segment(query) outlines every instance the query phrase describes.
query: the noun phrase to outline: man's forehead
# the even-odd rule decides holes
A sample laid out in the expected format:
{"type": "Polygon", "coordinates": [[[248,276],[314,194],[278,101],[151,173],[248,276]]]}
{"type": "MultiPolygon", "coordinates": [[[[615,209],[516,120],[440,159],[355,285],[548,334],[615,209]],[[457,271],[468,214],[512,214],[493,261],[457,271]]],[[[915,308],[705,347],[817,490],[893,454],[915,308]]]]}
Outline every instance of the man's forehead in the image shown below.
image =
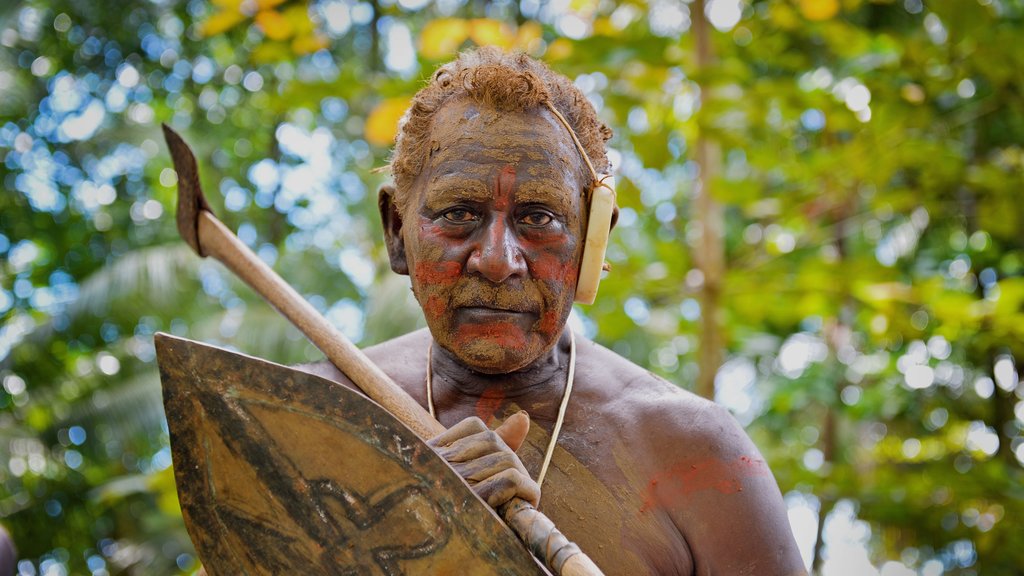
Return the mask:
{"type": "Polygon", "coordinates": [[[569,133],[544,109],[504,112],[480,106],[464,99],[446,104],[438,114],[432,127],[430,153],[427,167],[430,174],[428,185],[456,176],[485,179],[493,178],[495,167],[512,166],[520,177],[564,183],[574,180],[580,168],[581,160],[569,133]]]}

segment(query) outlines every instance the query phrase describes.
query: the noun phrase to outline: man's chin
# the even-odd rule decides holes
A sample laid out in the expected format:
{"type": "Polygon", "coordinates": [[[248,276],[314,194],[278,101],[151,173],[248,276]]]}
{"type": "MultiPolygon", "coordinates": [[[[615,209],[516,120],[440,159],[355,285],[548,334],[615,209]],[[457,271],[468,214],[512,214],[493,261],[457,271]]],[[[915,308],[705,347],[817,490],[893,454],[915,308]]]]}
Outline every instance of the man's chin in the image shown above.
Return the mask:
{"type": "Polygon", "coordinates": [[[458,350],[454,352],[459,361],[469,368],[478,373],[492,375],[513,373],[526,367],[539,358],[539,355],[526,355],[505,350],[485,349],[481,347],[473,346],[466,350],[458,350]]]}
{"type": "Polygon", "coordinates": [[[489,331],[470,331],[461,333],[445,347],[464,365],[477,372],[485,374],[501,374],[515,372],[528,366],[539,358],[548,348],[538,335],[517,330],[507,325],[504,330],[496,329],[489,331]]]}

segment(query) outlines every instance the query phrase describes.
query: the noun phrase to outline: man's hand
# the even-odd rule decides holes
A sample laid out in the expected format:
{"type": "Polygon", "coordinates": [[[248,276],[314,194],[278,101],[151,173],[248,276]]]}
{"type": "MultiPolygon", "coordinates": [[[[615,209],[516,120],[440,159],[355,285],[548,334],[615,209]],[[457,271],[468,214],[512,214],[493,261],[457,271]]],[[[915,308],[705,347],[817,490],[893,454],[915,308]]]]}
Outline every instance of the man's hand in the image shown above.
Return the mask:
{"type": "Polygon", "coordinates": [[[524,410],[509,417],[501,426],[492,431],[479,418],[473,417],[463,420],[445,432],[428,441],[429,445],[449,463],[490,506],[496,508],[517,496],[537,507],[540,496],[540,487],[530,476],[515,452],[525,439],[529,428],[529,417],[524,410]]]}

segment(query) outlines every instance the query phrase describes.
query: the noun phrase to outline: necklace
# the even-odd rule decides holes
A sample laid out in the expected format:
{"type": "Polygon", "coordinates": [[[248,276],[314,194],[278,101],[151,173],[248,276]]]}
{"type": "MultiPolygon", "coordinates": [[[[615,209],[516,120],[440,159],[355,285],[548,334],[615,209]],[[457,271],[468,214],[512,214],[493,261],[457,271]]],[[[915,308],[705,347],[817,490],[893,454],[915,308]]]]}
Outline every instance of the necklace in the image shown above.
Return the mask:
{"type": "MultiPolygon", "coordinates": [[[[547,471],[562,427],[573,385],[576,360],[576,346],[574,332],[570,329],[570,354],[567,378],[555,425],[545,453],[541,469],[537,479],[538,486],[542,486],[547,471]]],[[[427,361],[426,388],[427,401],[429,414],[436,419],[435,411],[432,394],[432,355],[433,341],[432,339],[428,348],[427,361]]]]}

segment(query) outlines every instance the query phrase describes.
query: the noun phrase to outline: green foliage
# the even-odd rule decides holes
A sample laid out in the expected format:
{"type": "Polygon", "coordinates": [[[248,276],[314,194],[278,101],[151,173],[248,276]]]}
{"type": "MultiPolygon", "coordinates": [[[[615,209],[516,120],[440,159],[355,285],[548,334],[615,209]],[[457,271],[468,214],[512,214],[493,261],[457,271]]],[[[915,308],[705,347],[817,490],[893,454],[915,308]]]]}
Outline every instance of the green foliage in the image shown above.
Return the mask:
{"type": "Polygon", "coordinates": [[[156,574],[191,572],[197,565],[178,510],[151,342],[157,329],[223,344],[287,364],[319,357],[295,330],[214,263],[199,260],[179,241],[173,220],[175,177],[158,131],[160,121],[179,129],[196,149],[207,194],[221,218],[358,343],[366,345],[400,334],[420,322],[404,282],[387,270],[374,203],[399,106],[453,50],[482,43],[525,49],[574,79],[613,128],[621,217],[608,254],[613,268],[594,307],[577,310],[587,334],[685,388],[697,375],[701,315],[721,317],[729,353],[718,375],[718,399],[734,410],[767,457],[792,508],[808,507],[825,534],[797,530],[826,574],[840,557],[842,518],[858,518],[871,528],[859,537],[875,567],[896,560],[921,573],[1015,573],[1024,563],[1024,547],[1012,520],[1024,516],[1024,392],[1016,363],[1024,356],[1024,203],[1023,7],[1020,1],[745,0],[737,22],[725,22],[730,0],[710,2],[716,65],[697,73],[693,3],[578,1],[563,13],[544,3],[167,0],[125,0],[116,7],[72,0],[21,0],[0,7],[0,329],[0,520],[14,536],[22,558],[40,572],[156,574]],[[700,175],[694,152],[697,137],[710,138],[723,154],[712,188],[724,209],[726,271],[721,309],[703,311],[698,302],[705,285],[693,270],[702,223],[694,201],[700,175]]]}

